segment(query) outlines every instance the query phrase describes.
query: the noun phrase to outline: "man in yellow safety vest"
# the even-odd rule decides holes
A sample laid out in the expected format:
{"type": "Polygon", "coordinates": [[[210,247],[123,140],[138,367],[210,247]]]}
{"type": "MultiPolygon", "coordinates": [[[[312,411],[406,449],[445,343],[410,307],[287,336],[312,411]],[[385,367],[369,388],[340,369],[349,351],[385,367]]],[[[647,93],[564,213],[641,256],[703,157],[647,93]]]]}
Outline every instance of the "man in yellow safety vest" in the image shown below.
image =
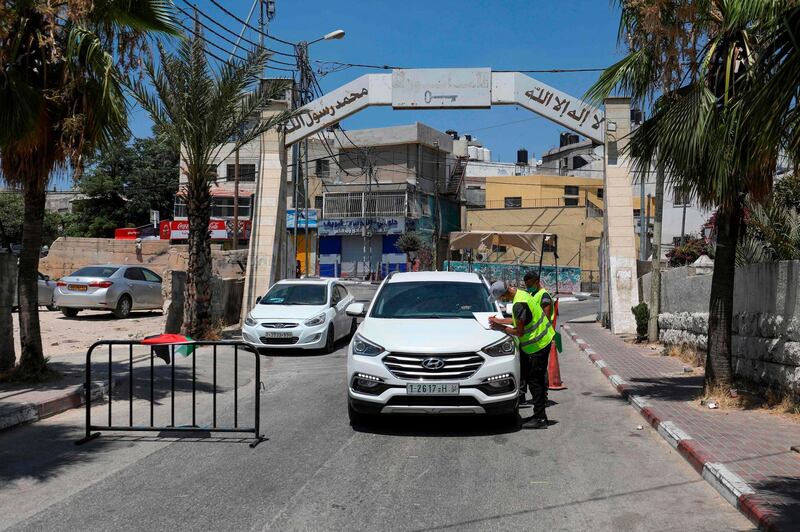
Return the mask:
{"type": "Polygon", "coordinates": [[[550,349],[555,333],[550,320],[531,295],[523,290],[508,285],[502,281],[497,281],[490,286],[490,298],[494,301],[513,301],[512,318],[501,318],[491,317],[489,321],[493,329],[504,332],[509,335],[517,337],[523,376],[531,392],[533,405],[533,417],[522,426],[526,428],[544,429],[548,426],[546,413],[547,389],[547,372],[550,349]]]}
{"type": "Polygon", "coordinates": [[[550,320],[552,323],[554,315],[554,309],[552,297],[541,284],[539,273],[531,272],[526,273],[523,279],[528,293],[536,299],[538,304],[541,306],[545,314],[550,320]]]}

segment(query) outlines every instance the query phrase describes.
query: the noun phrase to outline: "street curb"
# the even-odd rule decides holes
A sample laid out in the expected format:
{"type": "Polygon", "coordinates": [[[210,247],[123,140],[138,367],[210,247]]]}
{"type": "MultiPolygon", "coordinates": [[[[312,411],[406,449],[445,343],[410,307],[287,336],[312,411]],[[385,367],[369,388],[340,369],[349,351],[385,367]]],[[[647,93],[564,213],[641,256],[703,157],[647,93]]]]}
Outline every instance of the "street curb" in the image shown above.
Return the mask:
{"type": "MultiPolygon", "coordinates": [[[[67,391],[62,395],[37,403],[22,403],[18,405],[10,405],[0,408],[0,431],[10,430],[16,426],[37,421],[81,406],[85,404],[84,384],[80,384],[67,391]]],[[[109,391],[109,384],[94,382],[91,388],[91,395],[93,400],[107,396],[109,391]]],[[[112,389],[126,382],[127,377],[120,377],[113,380],[112,389]]]]}
{"type": "Polygon", "coordinates": [[[723,498],[731,504],[761,530],[773,532],[780,530],[775,523],[777,516],[773,508],[763,503],[753,489],[742,479],[731,471],[723,464],[714,462],[692,437],[673,422],[661,419],[654,413],[645,397],[634,395],[630,384],[612,370],[602,358],[586,341],[582,339],[567,325],[560,326],[578,347],[611,383],[619,394],[626,399],[671,446],[712,486],[718,491],[723,498]]]}

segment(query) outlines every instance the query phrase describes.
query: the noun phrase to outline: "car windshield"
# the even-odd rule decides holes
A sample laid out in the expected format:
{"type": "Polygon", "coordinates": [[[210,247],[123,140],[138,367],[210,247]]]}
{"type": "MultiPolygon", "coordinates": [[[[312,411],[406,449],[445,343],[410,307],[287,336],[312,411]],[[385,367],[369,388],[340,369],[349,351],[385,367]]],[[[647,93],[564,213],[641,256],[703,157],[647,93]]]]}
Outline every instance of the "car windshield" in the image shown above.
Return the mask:
{"type": "Polygon", "coordinates": [[[119,269],[116,267],[89,266],[82,268],[75,272],[70,275],[76,277],[93,277],[106,278],[111,276],[119,269]]]}
{"type": "Polygon", "coordinates": [[[484,283],[446,282],[427,282],[403,282],[387,283],[376,297],[371,317],[399,319],[472,318],[474,312],[491,312],[496,310],[488,300],[488,291],[484,283]]]}
{"type": "Polygon", "coordinates": [[[264,305],[323,305],[327,302],[326,297],[326,286],[321,284],[280,284],[272,287],[266,295],[261,300],[259,304],[264,305]]]}

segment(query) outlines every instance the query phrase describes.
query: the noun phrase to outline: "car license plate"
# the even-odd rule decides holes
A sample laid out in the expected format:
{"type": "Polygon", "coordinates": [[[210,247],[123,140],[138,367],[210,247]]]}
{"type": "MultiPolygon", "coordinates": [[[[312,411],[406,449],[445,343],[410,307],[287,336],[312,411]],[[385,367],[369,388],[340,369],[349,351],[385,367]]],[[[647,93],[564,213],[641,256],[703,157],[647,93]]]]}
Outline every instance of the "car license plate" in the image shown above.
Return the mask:
{"type": "Polygon", "coordinates": [[[459,395],[459,383],[411,383],[407,385],[407,394],[412,395],[459,395]]]}
{"type": "Polygon", "coordinates": [[[68,284],[67,288],[72,291],[87,291],[87,287],[88,286],[84,285],[68,284]]]}
{"type": "Polygon", "coordinates": [[[265,332],[263,337],[270,338],[290,338],[292,337],[292,333],[290,332],[265,332]]]}

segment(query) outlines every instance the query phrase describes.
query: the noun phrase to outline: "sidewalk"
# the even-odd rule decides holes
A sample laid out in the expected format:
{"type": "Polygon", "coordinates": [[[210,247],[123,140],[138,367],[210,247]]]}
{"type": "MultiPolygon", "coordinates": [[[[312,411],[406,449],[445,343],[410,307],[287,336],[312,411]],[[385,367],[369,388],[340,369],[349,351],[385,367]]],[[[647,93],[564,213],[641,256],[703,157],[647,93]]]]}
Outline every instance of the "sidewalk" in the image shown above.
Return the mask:
{"type": "Polygon", "coordinates": [[[682,361],[645,348],[626,343],[595,323],[570,323],[563,328],[616,388],[689,463],[732,504],[763,530],[796,530],[800,521],[800,453],[792,451],[791,447],[800,445],[800,425],[778,416],[759,411],[713,410],[700,406],[697,400],[702,390],[702,376],[684,374],[682,361]]]}
{"type": "MultiPolygon", "coordinates": [[[[0,430],[10,429],[20,424],[31,422],[83,405],[85,400],[84,387],[86,354],[85,352],[59,356],[56,362],[50,362],[50,367],[61,373],[63,377],[56,381],[32,385],[22,384],[0,384],[0,430]]],[[[100,397],[108,393],[107,372],[101,369],[96,375],[97,382],[105,379],[106,383],[95,382],[92,387],[92,398],[100,397]]],[[[115,378],[115,385],[121,384],[120,378],[115,378]]],[[[118,370],[118,363],[114,361],[114,371],[118,370]]]]}

